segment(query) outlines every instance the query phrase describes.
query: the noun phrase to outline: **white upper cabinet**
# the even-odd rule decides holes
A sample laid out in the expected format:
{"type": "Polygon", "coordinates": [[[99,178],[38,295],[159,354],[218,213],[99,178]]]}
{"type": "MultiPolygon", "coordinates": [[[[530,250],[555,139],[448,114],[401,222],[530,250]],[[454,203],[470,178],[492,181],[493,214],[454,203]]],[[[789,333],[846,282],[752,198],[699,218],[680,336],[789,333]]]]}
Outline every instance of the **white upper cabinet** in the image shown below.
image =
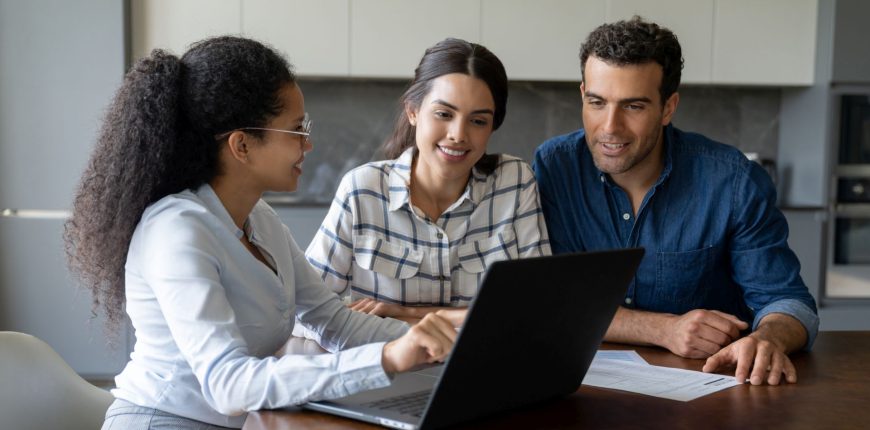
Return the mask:
{"type": "Polygon", "coordinates": [[[814,79],[815,47],[818,7],[817,0],[718,0],[715,5],[715,21],[713,43],[712,81],[721,84],[776,85],[811,85],[814,79]]]}
{"type": "Polygon", "coordinates": [[[178,55],[183,54],[191,43],[209,37],[217,35],[242,33],[240,19],[241,0],[131,0],[131,10],[132,55],[134,60],[147,56],[151,50],[157,48],[166,49],[178,55]]]}
{"type": "Polygon", "coordinates": [[[638,15],[648,21],[654,22],[673,31],[680,43],[684,60],[681,83],[702,84],[710,83],[712,78],[711,70],[714,9],[714,0],[608,0],[606,22],[613,22],[638,15]]]}
{"type": "Polygon", "coordinates": [[[814,75],[816,27],[818,0],[444,0],[437,2],[422,0],[131,0],[133,58],[139,58],[158,46],[181,54],[191,42],[219,34],[242,34],[267,42],[288,56],[300,76],[368,77],[409,79],[425,50],[446,37],[456,37],[488,46],[504,63],[510,80],[579,81],[581,76],[578,54],[581,45],[591,30],[604,23],[630,18],[636,14],[672,29],[680,41],[685,61],[681,82],[693,84],[758,85],[812,85],[814,75]]]}
{"type": "Polygon", "coordinates": [[[572,0],[482,0],[481,15],[481,43],[495,53],[504,63],[508,77],[513,80],[543,80],[580,81],[581,75],[579,56],[580,45],[590,31],[605,21],[605,0],[580,1],[572,0]]]}
{"type": "Polygon", "coordinates": [[[294,65],[298,74],[303,75],[332,76],[348,76],[350,72],[349,61],[349,0],[242,0],[241,28],[244,35],[268,43],[286,56],[294,65]]]}
{"type": "Polygon", "coordinates": [[[350,2],[350,68],[352,76],[365,77],[410,78],[426,49],[447,37],[454,37],[474,42],[479,40],[480,10],[480,1],[454,0],[443,0],[436,2],[424,0],[355,0],[350,2]]]}

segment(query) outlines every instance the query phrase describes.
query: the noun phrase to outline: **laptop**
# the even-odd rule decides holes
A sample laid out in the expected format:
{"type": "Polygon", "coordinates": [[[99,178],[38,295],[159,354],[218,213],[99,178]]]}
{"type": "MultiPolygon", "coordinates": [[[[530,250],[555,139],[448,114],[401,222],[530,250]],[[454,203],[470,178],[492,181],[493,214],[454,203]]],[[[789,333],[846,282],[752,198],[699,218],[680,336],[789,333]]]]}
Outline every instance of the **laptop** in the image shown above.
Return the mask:
{"type": "Polygon", "coordinates": [[[572,394],[578,389],[612,319],[636,271],[644,252],[642,248],[569,254],[495,262],[488,267],[453,349],[444,364],[396,375],[389,387],[372,390],[337,399],[306,403],[304,408],[401,429],[421,429],[440,428],[572,394]]]}

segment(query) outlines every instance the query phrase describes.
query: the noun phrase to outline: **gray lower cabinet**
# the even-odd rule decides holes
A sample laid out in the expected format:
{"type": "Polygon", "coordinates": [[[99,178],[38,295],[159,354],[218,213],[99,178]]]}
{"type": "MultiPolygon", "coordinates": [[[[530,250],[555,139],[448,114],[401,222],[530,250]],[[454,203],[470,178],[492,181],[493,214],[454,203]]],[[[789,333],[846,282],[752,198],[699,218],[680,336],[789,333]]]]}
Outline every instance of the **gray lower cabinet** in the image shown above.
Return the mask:
{"type": "MultiPolygon", "coordinates": [[[[62,0],[0,0],[0,139],[0,211],[7,209],[49,211],[57,214],[69,209],[75,188],[95,141],[101,117],[123,77],[125,66],[125,18],[127,1],[107,0],[81,0],[73,2],[62,0]]],[[[45,340],[75,370],[87,378],[106,379],[118,373],[128,360],[130,331],[126,328],[119,334],[115,349],[108,346],[101,319],[92,316],[89,293],[78,289],[67,272],[62,240],[63,218],[0,212],[0,330],[25,332],[45,340]]]]}
{"type": "Polygon", "coordinates": [[[45,341],[77,372],[85,378],[103,380],[109,379],[121,371],[129,356],[129,331],[125,326],[118,334],[114,344],[110,345],[104,329],[103,319],[92,314],[90,294],[74,285],[65,266],[65,257],[61,240],[62,220],[40,219],[0,218],[0,330],[23,332],[33,335],[45,341]]]}
{"type": "Polygon", "coordinates": [[[824,273],[822,269],[825,256],[825,250],[823,236],[824,231],[825,211],[820,209],[784,209],[783,212],[789,224],[789,234],[788,243],[797,256],[801,264],[801,276],[811,292],[818,302],[820,296],[824,273]]]}
{"type": "Polygon", "coordinates": [[[816,209],[788,209],[782,210],[789,223],[790,235],[788,241],[790,246],[797,255],[801,263],[801,276],[818,303],[820,322],[820,330],[824,331],[841,330],[870,330],[870,303],[866,300],[829,300],[823,296],[825,277],[825,265],[827,264],[826,213],[822,208],[816,209]]]}

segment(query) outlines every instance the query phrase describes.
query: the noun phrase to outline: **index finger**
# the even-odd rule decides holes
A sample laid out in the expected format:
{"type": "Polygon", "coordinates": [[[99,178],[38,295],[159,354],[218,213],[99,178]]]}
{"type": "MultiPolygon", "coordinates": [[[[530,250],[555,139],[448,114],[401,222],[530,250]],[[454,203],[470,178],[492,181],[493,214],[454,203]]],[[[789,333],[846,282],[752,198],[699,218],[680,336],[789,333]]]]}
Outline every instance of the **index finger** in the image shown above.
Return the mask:
{"type": "Polygon", "coordinates": [[[749,375],[752,364],[754,364],[756,352],[754,345],[747,345],[743,344],[736,352],[737,357],[737,361],[735,373],[735,377],[738,383],[743,384],[745,383],[749,375]]]}
{"type": "Polygon", "coordinates": [[[729,314],[714,310],[707,314],[709,317],[704,319],[704,323],[728,335],[733,339],[737,339],[740,334],[740,330],[747,328],[748,324],[734,316],[729,314]]]}
{"type": "Polygon", "coordinates": [[[729,321],[738,326],[744,326],[744,328],[748,328],[748,324],[744,321],[738,318],[737,316],[720,311],[716,310],[710,310],[710,312],[715,314],[729,321]]]}

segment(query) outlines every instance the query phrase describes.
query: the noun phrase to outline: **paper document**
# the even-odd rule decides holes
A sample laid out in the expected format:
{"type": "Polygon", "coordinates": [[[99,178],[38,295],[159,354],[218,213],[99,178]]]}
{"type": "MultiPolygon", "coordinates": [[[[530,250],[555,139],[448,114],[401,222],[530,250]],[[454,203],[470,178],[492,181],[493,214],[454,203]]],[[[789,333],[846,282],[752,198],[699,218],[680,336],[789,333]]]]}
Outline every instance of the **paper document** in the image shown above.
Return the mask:
{"type": "Polygon", "coordinates": [[[598,358],[594,359],[582,383],[592,386],[626,391],[681,401],[689,401],[708,394],[739,384],[734,377],[666,367],[655,366],[624,359],[619,359],[598,358]]]}
{"type": "Polygon", "coordinates": [[[632,362],[643,364],[648,364],[635,350],[598,350],[595,355],[593,361],[602,359],[617,360],[632,362]]]}

